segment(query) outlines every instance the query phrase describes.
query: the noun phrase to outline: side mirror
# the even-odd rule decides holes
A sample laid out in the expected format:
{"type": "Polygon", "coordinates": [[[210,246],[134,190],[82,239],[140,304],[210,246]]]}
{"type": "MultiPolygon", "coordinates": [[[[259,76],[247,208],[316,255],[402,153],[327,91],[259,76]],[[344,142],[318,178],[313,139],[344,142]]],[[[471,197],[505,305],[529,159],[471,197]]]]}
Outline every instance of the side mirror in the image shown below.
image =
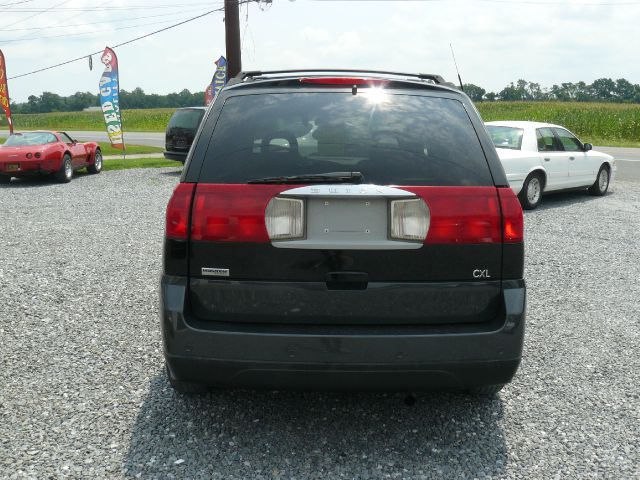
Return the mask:
{"type": "Polygon", "coordinates": [[[592,144],[588,143],[586,143],[583,145],[585,153],[586,152],[592,150],[593,148],[592,144]]]}

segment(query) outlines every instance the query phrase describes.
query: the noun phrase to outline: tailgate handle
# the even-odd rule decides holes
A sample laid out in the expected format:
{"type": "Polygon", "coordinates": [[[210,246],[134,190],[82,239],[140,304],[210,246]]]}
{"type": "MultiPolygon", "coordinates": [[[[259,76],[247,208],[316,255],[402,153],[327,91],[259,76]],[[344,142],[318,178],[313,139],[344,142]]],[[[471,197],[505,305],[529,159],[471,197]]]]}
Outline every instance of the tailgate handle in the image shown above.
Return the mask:
{"type": "Polygon", "coordinates": [[[328,272],[325,277],[326,285],[329,290],[365,290],[368,285],[368,273],[362,272],[328,272]]]}

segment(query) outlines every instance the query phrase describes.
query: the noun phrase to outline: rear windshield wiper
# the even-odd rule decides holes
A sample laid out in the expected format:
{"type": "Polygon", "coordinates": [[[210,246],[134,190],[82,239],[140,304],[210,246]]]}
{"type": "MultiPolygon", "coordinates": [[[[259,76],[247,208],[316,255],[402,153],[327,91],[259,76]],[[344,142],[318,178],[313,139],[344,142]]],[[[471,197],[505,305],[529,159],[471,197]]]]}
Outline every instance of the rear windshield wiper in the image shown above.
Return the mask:
{"type": "Polygon", "coordinates": [[[247,181],[248,184],[286,184],[309,183],[351,183],[358,184],[364,182],[364,175],[360,172],[328,172],[328,173],[285,176],[269,177],[254,179],[247,181]]]}

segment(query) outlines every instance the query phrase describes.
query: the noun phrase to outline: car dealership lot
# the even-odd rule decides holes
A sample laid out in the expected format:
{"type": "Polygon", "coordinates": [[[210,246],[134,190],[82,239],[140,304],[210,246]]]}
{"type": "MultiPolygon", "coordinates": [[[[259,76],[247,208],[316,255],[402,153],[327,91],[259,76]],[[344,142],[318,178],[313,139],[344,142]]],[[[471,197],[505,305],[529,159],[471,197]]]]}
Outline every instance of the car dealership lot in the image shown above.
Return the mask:
{"type": "Polygon", "coordinates": [[[67,186],[43,180],[15,181],[0,192],[0,478],[62,476],[78,477],[237,478],[526,478],[580,477],[631,478],[640,476],[640,362],[639,357],[640,319],[640,183],[614,181],[611,194],[599,199],[579,192],[546,197],[539,209],[526,213],[526,277],[528,285],[528,326],[523,363],[515,379],[495,399],[481,400],[454,394],[422,394],[412,406],[405,405],[402,395],[247,392],[219,392],[200,397],[179,396],[168,386],[163,369],[158,319],[157,281],[160,269],[164,207],[177,178],[177,168],[107,172],[97,176],[81,175],[67,186]]]}

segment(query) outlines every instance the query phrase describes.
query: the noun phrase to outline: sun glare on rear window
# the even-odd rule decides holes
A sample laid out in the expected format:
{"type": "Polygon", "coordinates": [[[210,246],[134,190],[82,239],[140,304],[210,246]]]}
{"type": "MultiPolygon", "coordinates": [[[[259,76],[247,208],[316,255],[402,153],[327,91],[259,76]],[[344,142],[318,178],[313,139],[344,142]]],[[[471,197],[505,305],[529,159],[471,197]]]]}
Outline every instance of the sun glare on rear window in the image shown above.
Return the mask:
{"type": "Polygon", "coordinates": [[[239,95],[226,100],[215,128],[200,180],[210,183],[244,183],[255,178],[353,171],[362,172],[365,183],[388,185],[453,185],[484,186],[493,185],[489,169],[474,128],[462,103],[453,99],[416,95],[407,95],[389,91],[382,86],[367,86],[356,93],[336,91],[250,95],[239,95]]]}

